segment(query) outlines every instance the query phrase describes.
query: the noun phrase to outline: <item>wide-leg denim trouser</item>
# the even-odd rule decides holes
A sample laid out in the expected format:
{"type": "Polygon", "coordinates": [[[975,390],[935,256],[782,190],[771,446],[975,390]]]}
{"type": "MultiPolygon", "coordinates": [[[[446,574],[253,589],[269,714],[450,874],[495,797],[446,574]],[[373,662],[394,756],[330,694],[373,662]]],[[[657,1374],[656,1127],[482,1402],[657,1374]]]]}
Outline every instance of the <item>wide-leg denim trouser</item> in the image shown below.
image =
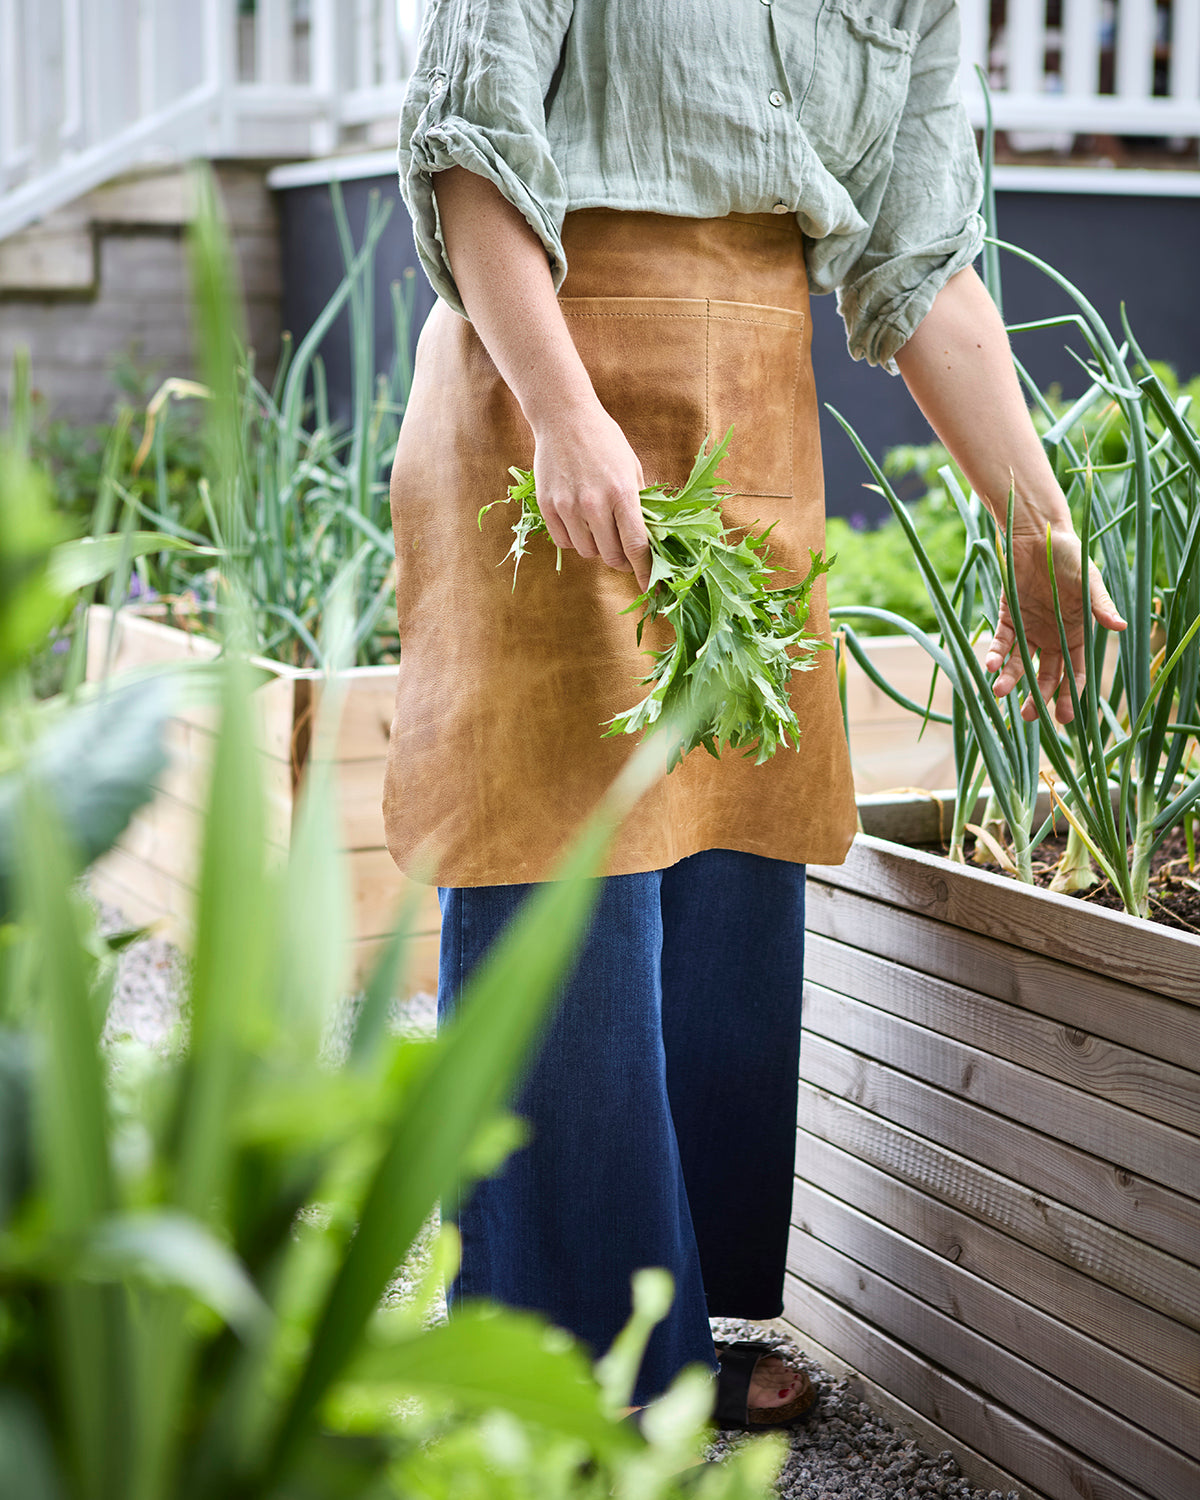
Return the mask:
{"type": "MultiPolygon", "coordinates": [[[[481,1297],[540,1312],[602,1354],[630,1314],[630,1275],[641,1266],[665,1266],[675,1277],[674,1307],[651,1338],[633,1400],[640,1404],[661,1393],[685,1364],[715,1365],[708,1317],[772,1318],[780,1313],[792,1190],[803,968],[804,866],[740,852],[708,849],[667,869],[607,878],[574,971],[513,1106],[531,1125],[531,1138],[495,1177],[479,1184],[462,1206],[444,1205],[462,1232],[463,1262],[450,1298],[481,1297]]],[[[505,886],[443,889],[439,1017],[449,1014],[462,983],[533,887],[505,886]]]]}

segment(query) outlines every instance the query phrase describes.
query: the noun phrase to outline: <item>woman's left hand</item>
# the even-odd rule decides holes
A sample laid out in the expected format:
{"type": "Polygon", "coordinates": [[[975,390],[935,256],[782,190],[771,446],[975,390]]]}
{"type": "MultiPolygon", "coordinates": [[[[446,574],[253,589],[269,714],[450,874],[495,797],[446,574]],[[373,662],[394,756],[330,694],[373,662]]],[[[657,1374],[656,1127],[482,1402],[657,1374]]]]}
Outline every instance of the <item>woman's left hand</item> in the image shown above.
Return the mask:
{"type": "MultiPolygon", "coordinates": [[[[1047,563],[1045,532],[1013,531],[1013,556],[1019,607],[1028,645],[1037,658],[1037,687],[1048,704],[1054,700],[1056,720],[1064,725],[1074,719],[1070,676],[1080,692],[1085,682],[1081,543],[1073,528],[1063,527],[1051,529],[1053,563],[1070,660],[1065,664],[1047,563]]],[[[1002,598],[997,629],[985,660],[986,670],[999,672],[993,687],[998,697],[1008,696],[1025,673],[1007,598],[1002,598]]],[[[1107,591],[1096,564],[1089,563],[1089,594],[1091,611],[1097,624],[1117,632],[1127,626],[1107,591]]],[[[1032,697],[1028,697],[1020,710],[1025,721],[1033,721],[1037,711],[1032,697]]]]}

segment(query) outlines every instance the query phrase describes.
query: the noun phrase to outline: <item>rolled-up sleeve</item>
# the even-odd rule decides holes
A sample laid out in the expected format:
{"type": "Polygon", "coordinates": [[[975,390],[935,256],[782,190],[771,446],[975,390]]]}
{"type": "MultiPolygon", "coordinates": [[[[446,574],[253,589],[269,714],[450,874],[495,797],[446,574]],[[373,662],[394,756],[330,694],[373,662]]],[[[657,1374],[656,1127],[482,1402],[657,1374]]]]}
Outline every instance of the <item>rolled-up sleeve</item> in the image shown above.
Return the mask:
{"type": "Polygon", "coordinates": [[[976,259],[986,230],[979,212],[983,182],[975,139],[962,101],[958,82],[960,34],[957,0],[928,0],[914,54],[908,95],[896,134],[890,170],[865,248],[843,279],[837,294],[852,356],[896,371],[894,355],[908,341],[948,280],[976,259]]]}
{"type": "Polygon", "coordinates": [[[567,193],[547,141],[544,102],[559,62],[575,0],[441,0],[426,14],[416,64],[401,111],[399,137],[400,188],[413,220],[417,254],[436,292],[456,311],[466,316],[448,262],[433,187],[434,173],[458,165],[487,179],[520,211],[545,246],[557,291],[567,271],[560,237],[567,193]]]}

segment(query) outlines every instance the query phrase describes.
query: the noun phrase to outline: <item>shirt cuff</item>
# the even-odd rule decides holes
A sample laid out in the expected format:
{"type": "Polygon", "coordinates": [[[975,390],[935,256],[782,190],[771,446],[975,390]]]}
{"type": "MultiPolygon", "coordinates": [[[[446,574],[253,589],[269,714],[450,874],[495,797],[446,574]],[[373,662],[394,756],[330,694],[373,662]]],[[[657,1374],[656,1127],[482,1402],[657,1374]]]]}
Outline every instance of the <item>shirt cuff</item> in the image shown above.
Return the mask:
{"type": "Polygon", "coordinates": [[[847,345],[853,358],[884,367],[891,375],[899,374],[894,355],[908,342],[932,306],[939,292],[953,276],[973,263],[982,249],[987,227],[980,214],[972,214],[958,234],[893,256],[852,286],[839,289],[838,304],[847,328],[847,345]],[[893,291],[897,284],[905,290],[893,291]]]}
{"type": "Polygon", "coordinates": [[[562,285],[567,269],[561,238],[561,225],[511,168],[487,132],[459,116],[449,115],[412,136],[401,180],[402,194],[414,221],[414,236],[418,257],[435,291],[457,314],[467,316],[451,272],[433,187],[433,174],[458,165],[492,182],[506,199],[518,209],[546,248],[556,293],[562,285]]]}

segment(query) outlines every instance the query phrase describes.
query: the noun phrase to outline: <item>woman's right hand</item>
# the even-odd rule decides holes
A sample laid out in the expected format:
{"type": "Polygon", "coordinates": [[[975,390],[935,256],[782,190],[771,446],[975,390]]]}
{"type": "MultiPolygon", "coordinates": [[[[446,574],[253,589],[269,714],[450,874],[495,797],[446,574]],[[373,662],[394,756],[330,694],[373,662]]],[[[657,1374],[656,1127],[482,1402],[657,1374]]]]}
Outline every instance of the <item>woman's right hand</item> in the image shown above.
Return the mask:
{"type": "Polygon", "coordinates": [[[547,420],[535,426],[534,478],[539,507],[552,540],[561,548],[572,548],[583,558],[600,558],[611,568],[634,573],[643,592],[650,586],[651,555],[639,494],[644,482],[641,465],[619,426],[594,396],[578,405],[559,404],[547,420]]]}

